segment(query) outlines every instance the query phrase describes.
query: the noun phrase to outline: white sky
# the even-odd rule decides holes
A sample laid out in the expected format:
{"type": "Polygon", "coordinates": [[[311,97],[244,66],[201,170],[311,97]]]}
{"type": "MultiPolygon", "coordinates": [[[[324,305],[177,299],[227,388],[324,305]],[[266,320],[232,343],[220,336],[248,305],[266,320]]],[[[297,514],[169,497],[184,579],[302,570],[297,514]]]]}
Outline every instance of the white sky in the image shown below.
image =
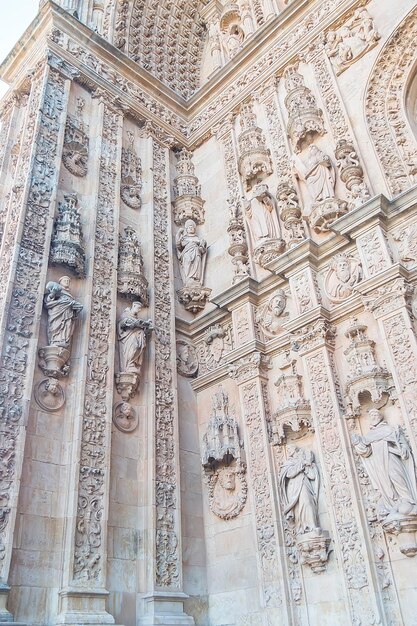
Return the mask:
{"type": "MultiPolygon", "coordinates": [[[[39,5],[39,0],[0,0],[0,62],[2,62],[18,40],[37,13],[39,5]]],[[[2,97],[7,90],[7,85],[0,80],[0,97],[2,97]]]]}

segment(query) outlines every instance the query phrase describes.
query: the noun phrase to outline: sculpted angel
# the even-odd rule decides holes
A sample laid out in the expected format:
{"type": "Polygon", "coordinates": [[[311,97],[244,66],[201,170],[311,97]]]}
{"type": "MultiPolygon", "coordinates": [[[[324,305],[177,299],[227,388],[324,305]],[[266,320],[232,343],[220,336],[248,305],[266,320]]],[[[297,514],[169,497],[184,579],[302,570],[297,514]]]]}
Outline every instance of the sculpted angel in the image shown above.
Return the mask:
{"type": "Polygon", "coordinates": [[[176,239],[177,255],[179,260],[183,281],[186,286],[201,285],[203,280],[205,260],[205,256],[207,252],[207,242],[197,234],[196,222],[190,219],[185,222],[185,226],[178,231],[176,239]]]}

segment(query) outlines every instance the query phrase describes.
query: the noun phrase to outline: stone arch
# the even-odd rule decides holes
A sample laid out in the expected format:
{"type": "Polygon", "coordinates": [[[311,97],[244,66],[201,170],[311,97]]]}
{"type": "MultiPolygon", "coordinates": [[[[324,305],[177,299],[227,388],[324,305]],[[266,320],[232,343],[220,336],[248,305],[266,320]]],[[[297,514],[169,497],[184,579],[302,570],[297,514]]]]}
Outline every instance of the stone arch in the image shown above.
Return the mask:
{"type": "Polygon", "coordinates": [[[406,95],[411,76],[417,63],[417,50],[415,43],[417,36],[417,6],[405,17],[383,47],[372,70],[367,87],[365,101],[365,111],[368,128],[390,192],[394,196],[406,190],[417,183],[417,142],[410,125],[406,111],[406,95]]]}
{"type": "Polygon", "coordinates": [[[104,13],[103,32],[104,36],[119,49],[161,81],[185,98],[189,98],[199,87],[199,77],[206,32],[205,25],[200,12],[208,0],[159,0],[108,0],[104,13]]]}

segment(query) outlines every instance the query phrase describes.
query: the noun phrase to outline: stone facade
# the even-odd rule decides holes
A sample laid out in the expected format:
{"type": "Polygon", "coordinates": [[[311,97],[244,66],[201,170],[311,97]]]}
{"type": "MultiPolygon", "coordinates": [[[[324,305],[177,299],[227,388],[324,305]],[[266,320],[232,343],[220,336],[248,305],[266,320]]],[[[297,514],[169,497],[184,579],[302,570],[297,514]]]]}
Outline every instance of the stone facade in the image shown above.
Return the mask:
{"type": "Polygon", "coordinates": [[[11,88],[0,104],[0,303],[0,624],[166,626],[415,626],[417,599],[417,89],[417,11],[414,1],[340,0],[173,0],[61,0],[40,2],[40,14],[0,68],[11,88]]]}

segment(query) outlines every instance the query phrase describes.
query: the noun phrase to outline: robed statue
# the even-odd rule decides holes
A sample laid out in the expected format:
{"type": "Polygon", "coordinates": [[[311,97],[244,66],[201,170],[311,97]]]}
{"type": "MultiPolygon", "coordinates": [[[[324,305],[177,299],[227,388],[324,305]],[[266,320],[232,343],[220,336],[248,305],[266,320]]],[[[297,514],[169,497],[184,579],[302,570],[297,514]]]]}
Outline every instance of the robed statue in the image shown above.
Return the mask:
{"type": "Polygon", "coordinates": [[[74,299],[69,290],[71,281],[68,276],[64,276],[57,282],[51,281],[47,283],[44,299],[44,305],[47,311],[48,315],[47,334],[49,346],[55,346],[69,349],[74,329],[74,325],[75,319],[83,309],[82,305],[74,299]]]}
{"type": "Polygon", "coordinates": [[[131,306],[125,309],[118,323],[119,357],[120,355],[120,371],[124,373],[128,372],[131,373],[140,374],[146,345],[147,336],[153,328],[152,320],[144,320],[139,317],[142,306],[141,302],[135,301],[131,306]]]}
{"type": "Polygon", "coordinates": [[[289,521],[293,523],[297,534],[302,534],[314,531],[320,528],[318,513],[319,475],[313,452],[296,446],[289,446],[289,458],[283,463],[280,474],[280,485],[284,503],[284,514],[289,521]]]}
{"type": "Polygon", "coordinates": [[[183,281],[185,286],[196,285],[202,285],[204,273],[205,259],[207,251],[207,242],[197,234],[197,228],[194,220],[188,219],[185,223],[184,228],[179,229],[176,239],[177,254],[179,262],[183,281]]]}
{"type": "Polygon", "coordinates": [[[372,484],[380,496],[380,508],[379,512],[382,517],[394,513],[399,513],[403,515],[417,515],[417,489],[414,460],[410,446],[401,428],[389,425],[384,419],[379,410],[371,408],[369,415],[371,422],[369,434],[363,435],[352,434],[352,442],[355,449],[362,458],[363,463],[372,484]]]}
{"type": "Polygon", "coordinates": [[[305,182],[314,203],[335,197],[335,183],[336,179],[334,167],[330,159],[319,147],[311,143],[308,153],[307,162],[305,165],[299,157],[294,157],[295,169],[296,176],[305,182]]]}

